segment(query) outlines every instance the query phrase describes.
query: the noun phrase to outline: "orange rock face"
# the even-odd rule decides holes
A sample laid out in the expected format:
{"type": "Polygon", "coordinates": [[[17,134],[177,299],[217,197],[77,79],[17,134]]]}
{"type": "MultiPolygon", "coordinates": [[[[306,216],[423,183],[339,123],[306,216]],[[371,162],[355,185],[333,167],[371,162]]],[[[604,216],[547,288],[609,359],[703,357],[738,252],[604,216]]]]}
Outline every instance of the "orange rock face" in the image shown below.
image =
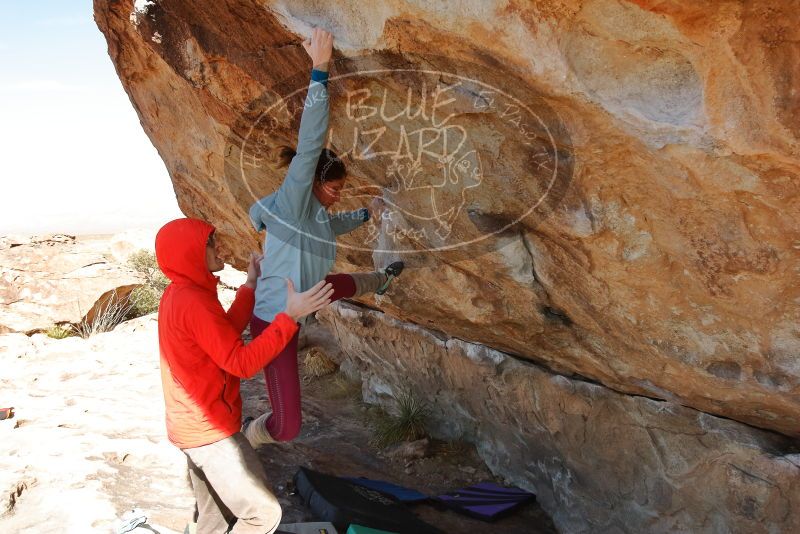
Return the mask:
{"type": "Polygon", "coordinates": [[[285,2],[165,0],[154,2],[95,1],[95,19],[109,42],[109,53],[145,129],[167,165],[183,212],[216,224],[229,260],[239,265],[262,241],[246,220],[249,204],[276,189],[284,174],[269,164],[272,147],[295,143],[310,64],[300,43],[312,24],[332,30],[337,46],[331,81],[330,146],[346,158],[350,174],[345,207],[363,206],[371,196],[383,196],[388,208],[384,219],[339,240],[339,270],[367,269],[400,255],[410,267],[389,295],[371,303],[394,316],[532,360],[558,372],[583,376],[620,392],[660,398],[792,436],[800,436],[800,161],[797,141],[800,134],[800,33],[796,2],[659,0],[465,1],[457,5],[419,2],[285,2]]]}

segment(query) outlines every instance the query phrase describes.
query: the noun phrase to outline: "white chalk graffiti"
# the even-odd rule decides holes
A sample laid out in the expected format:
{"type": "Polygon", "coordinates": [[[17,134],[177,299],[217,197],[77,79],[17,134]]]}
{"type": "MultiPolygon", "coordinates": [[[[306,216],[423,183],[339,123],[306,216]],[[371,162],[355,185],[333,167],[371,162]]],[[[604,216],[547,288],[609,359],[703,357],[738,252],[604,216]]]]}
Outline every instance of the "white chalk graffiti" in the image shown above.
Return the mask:
{"type": "MultiPolygon", "coordinates": [[[[524,102],[505,90],[459,74],[415,68],[357,69],[358,64],[372,66],[368,57],[356,62],[346,61],[341,73],[328,78],[332,103],[327,145],[345,161],[351,176],[341,193],[343,199],[359,199],[344,206],[367,206],[376,195],[383,200],[381,215],[366,223],[366,242],[342,242],[339,246],[368,252],[389,251],[393,254],[464,249],[513,226],[527,216],[542,217],[560,200],[572,175],[571,158],[560,161],[560,150],[568,154],[570,143],[557,115],[535,92],[528,92],[524,102]],[[498,225],[482,226],[476,223],[475,213],[488,218],[499,208],[494,197],[476,191],[482,184],[500,190],[512,200],[513,220],[498,219],[498,225]],[[559,146],[550,131],[552,125],[564,140],[559,146]],[[506,154],[514,154],[515,162],[503,160],[506,154]]],[[[274,163],[273,147],[287,142],[285,132],[292,129],[304,105],[308,105],[306,76],[303,72],[294,91],[270,90],[259,100],[258,119],[243,118],[246,128],[239,150],[231,150],[231,157],[236,157],[243,184],[250,190],[250,180],[263,185],[274,163]]]]}
{"type": "Polygon", "coordinates": [[[370,160],[383,157],[386,161],[386,174],[389,184],[384,190],[384,201],[389,205],[389,214],[394,210],[401,212],[405,218],[435,224],[435,233],[442,241],[450,236],[455,222],[467,202],[467,191],[480,185],[484,178],[478,151],[470,146],[467,128],[454,122],[459,113],[451,112],[445,115],[439,111],[454,102],[455,98],[441,99],[446,92],[454,90],[460,83],[447,86],[440,84],[429,94],[424,82],[420,89],[420,101],[414,106],[412,89],[408,88],[404,108],[391,114],[387,110],[387,90],[382,91],[379,106],[370,103],[375,95],[366,87],[348,93],[346,111],[348,118],[354,123],[351,148],[346,152],[352,160],[370,160]],[[406,193],[413,193],[415,198],[427,198],[427,202],[415,203],[412,211],[401,201],[406,193]]]}

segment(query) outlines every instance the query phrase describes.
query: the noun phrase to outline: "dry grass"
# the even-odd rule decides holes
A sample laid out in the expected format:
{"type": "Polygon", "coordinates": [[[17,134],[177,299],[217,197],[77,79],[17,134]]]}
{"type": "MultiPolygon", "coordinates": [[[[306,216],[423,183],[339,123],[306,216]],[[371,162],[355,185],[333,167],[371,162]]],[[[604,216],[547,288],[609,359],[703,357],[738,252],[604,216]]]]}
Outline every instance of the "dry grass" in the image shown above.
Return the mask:
{"type": "Polygon", "coordinates": [[[304,374],[308,377],[315,378],[335,373],[338,369],[338,365],[333,361],[323,352],[316,348],[312,348],[306,355],[303,362],[304,374]]]}
{"type": "Polygon", "coordinates": [[[474,446],[466,442],[457,440],[450,440],[448,441],[433,441],[431,445],[431,450],[432,454],[437,456],[444,462],[454,465],[459,465],[476,455],[474,446]]]}
{"type": "Polygon", "coordinates": [[[106,300],[93,315],[91,318],[85,318],[73,327],[77,335],[85,339],[99,333],[109,332],[122,322],[128,319],[132,306],[129,298],[120,298],[114,291],[109,299],[106,300]]]}
{"type": "Polygon", "coordinates": [[[343,400],[348,399],[354,403],[359,404],[362,402],[362,389],[360,380],[349,380],[346,376],[339,372],[323,382],[321,391],[326,399],[335,400],[343,400]]]}

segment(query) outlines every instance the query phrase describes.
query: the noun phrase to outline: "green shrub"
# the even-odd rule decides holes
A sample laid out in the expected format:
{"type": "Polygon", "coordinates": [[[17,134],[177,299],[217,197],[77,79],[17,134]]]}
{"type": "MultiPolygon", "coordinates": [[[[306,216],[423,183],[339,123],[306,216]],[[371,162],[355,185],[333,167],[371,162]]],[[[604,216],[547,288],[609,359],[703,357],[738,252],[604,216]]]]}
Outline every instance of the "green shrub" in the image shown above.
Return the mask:
{"type": "Polygon", "coordinates": [[[66,325],[60,325],[56,324],[47,329],[44,333],[49,337],[55,339],[62,339],[76,335],[76,333],[72,326],[68,324],[66,325]]]}
{"type": "Polygon", "coordinates": [[[131,319],[152,313],[158,310],[159,303],[164,290],[170,282],[159,269],[155,255],[151,252],[143,249],[132,254],[128,260],[128,265],[144,278],[144,284],[133,290],[129,298],[130,308],[127,319],[131,319]]]}
{"type": "Polygon", "coordinates": [[[154,312],[158,310],[162,292],[152,286],[146,285],[141,285],[132,291],[129,296],[130,306],[128,317],[129,319],[140,317],[154,312]]]}
{"type": "Polygon", "coordinates": [[[128,260],[128,265],[145,279],[145,285],[149,286],[157,291],[162,292],[170,282],[161,271],[157,263],[156,257],[152,252],[142,249],[132,254],[128,260]]]}

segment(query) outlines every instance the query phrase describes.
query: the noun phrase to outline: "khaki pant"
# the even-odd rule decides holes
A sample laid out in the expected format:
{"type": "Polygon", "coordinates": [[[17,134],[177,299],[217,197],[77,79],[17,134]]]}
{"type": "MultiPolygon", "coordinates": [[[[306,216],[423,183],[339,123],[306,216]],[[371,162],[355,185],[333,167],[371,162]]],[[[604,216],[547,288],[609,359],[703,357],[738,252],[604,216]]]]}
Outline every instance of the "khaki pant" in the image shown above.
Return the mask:
{"type": "Polygon", "coordinates": [[[182,449],[187,458],[190,479],[196,500],[197,512],[197,534],[271,534],[278,528],[281,517],[281,507],[268,487],[263,467],[256,453],[241,432],[214,443],[199,447],[182,449]]]}

